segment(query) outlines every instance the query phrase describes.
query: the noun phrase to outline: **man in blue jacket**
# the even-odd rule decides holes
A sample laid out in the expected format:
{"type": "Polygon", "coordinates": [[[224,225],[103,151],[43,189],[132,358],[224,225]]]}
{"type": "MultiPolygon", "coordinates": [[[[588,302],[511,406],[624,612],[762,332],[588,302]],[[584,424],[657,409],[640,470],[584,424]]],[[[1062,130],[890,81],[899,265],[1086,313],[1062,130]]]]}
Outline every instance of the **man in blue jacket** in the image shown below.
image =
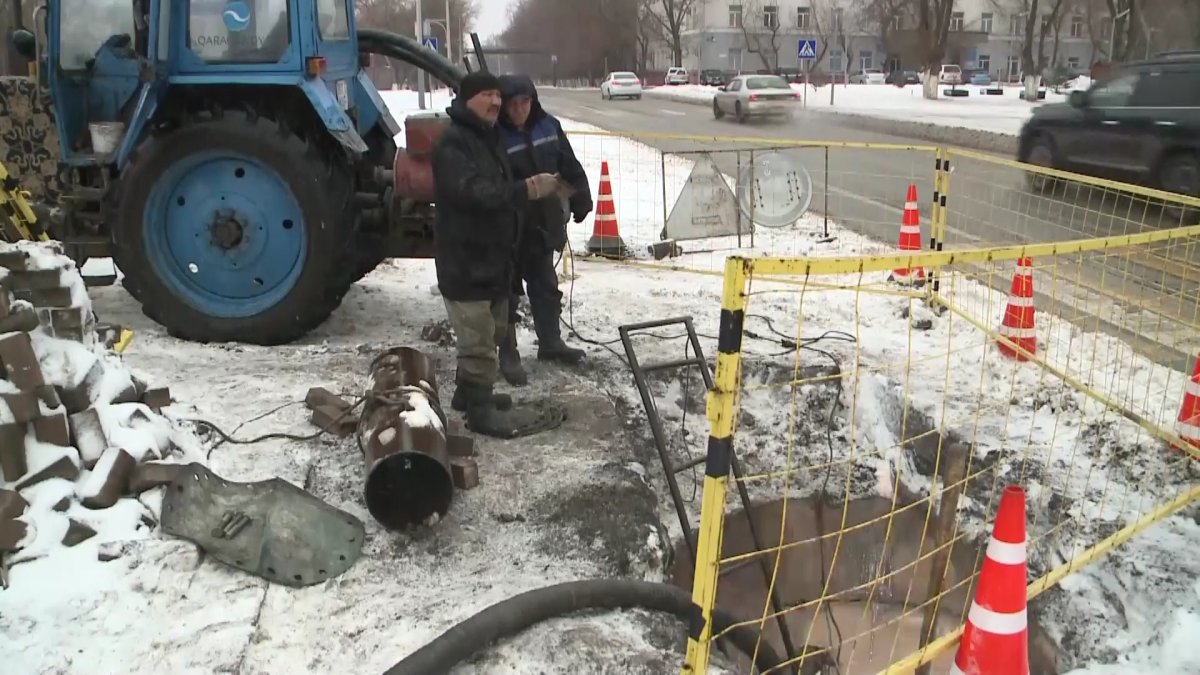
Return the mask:
{"type": "Polygon", "coordinates": [[[528,382],[517,348],[515,331],[516,307],[524,280],[538,342],[538,359],[570,364],[578,363],[586,356],[585,351],[568,346],[561,337],[562,294],[558,287],[555,257],[567,244],[566,224],[571,217],[579,224],[594,207],[586,174],[576,157],[559,121],[542,108],[535,85],[526,75],[507,75],[500,78],[504,104],[499,126],[515,177],[522,178],[545,174],[557,174],[571,189],[571,197],[527,202],[523,207],[520,237],[517,248],[517,268],[507,334],[500,347],[499,360],[501,373],[510,384],[519,386],[528,382]]]}

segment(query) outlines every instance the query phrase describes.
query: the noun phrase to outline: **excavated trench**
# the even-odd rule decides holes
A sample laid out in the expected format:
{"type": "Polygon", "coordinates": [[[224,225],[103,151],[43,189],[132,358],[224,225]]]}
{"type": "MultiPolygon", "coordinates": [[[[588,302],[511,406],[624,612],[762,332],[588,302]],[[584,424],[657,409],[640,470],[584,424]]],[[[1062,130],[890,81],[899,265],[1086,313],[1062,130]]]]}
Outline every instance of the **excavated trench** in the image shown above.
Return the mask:
{"type": "MultiPolygon", "coordinates": [[[[718,584],[718,605],[744,619],[761,619],[768,604],[767,591],[773,573],[778,601],[787,609],[819,597],[840,594],[817,613],[811,608],[786,612],[786,622],[793,646],[829,647],[838,668],[816,656],[806,659],[804,673],[874,674],[918,648],[924,608],[904,614],[904,608],[922,605],[932,596],[930,585],[932,556],[914,565],[915,561],[935,548],[936,505],[931,515],[926,504],[900,509],[920,499],[901,484],[896,501],[868,494],[871,490],[854,490],[845,505],[836,493],[823,500],[817,495],[774,501],[755,501],[748,512],[739,509],[726,518],[721,555],[723,559],[755,550],[749,525],[752,521],[767,547],[780,541],[781,523],[784,542],[807,542],[790,547],[778,556],[770,554],[723,565],[718,584]],[[849,532],[817,541],[822,535],[852,528],[849,532]]],[[[945,448],[957,439],[932,434],[931,420],[900,401],[898,394],[887,392],[893,399],[880,405],[896,438],[918,438],[904,447],[915,472],[929,478],[933,475],[939,443],[945,448]]],[[[952,588],[939,601],[938,636],[956,627],[966,615],[973,588],[969,580],[981,559],[986,537],[952,547],[944,588],[952,588]]],[[[1031,604],[1029,616],[1031,674],[1059,673],[1059,648],[1039,623],[1036,604],[1031,604]]],[[[684,543],[678,540],[674,548],[671,582],[687,590],[692,586],[694,563],[684,543]]],[[[967,497],[985,498],[993,485],[988,471],[966,486],[967,497]]],[[[764,635],[778,654],[786,653],[777,620],[771,618],[764,625],[764,635]]],[[[724,655],[736,672],[751,672],[749,660],[731,649],[724,655]]],[[[946,654],[934,662],[932,672],[948,672],[953,655],[946,654]]],[[[754,452],[753,439],[743,438],[738,446],[754,452]]],[[[836,396],[832,384],[823,401],[836,396]]]]}

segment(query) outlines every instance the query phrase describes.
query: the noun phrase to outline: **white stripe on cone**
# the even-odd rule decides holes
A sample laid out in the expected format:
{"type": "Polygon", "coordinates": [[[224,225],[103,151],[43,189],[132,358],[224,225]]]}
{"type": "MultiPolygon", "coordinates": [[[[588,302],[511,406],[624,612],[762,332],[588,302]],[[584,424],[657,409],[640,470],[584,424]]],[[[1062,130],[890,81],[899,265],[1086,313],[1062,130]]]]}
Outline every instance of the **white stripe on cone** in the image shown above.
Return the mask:
{"type": "Polygon", "coordinates": [[[1035,328],[1019,328],[1001,325],[998,331],[1002,336],[1013,338],[1031,338],[1036,337],[1036,332],[1035,328]]]}
{"type": "Polygon", "coordinates": [[[1033,272],[1031,267],[1023,266],[1019,265],[1016,269],[1015,274],[1019,276],[1032,276],[1032,272],[1033,272]]]}
{"type": "Polygon", "coordinates": [[[992,537],[989,542],[986,552],[987,557],[997,563],[1008,565],[1024,564],[1027,560],[1027,547],[1026,542],[1014,543],[1008,542],[1004,542],[992,537]]]}
{"type": "Polygon", "coordinates": [[[995,635],[1015,635],[1027,629],[1027,613],[1025,609],[1009,614],[1000,613],[985,608],[973,602],[967,619],[979,630],[995,635]]]}
{"type": "Polygon", "coordinates": [[[596,214],[594,217],[594,221],[601,222],[615,222],[617,219],[615,214],[596,214]]]}
{"type": "Polygon", "coordinates": [[[917,202],[913,201],[906,201],[905,206],[905,210],[910,211],[917,210],[918,206],[917,202]]]}
{"type": "Polygon", "coordinates": [[[598,196],[598,202],[613,202],[614,200],[612,194],[602,194],[598,196]]]}
{"type": "Polygon", "coordinates": [[[1033,307],[1034,302],[1032,297],[1010,296],[1008,302],[1009,305],[1016,307],[1033,307]]]}
{"type": "Polygon", "coordinates": [[[1177,422],[1177,429],[1180,436],[1186,439],[1193,440],[1200,440],[1200,425],[1183,422],[1177,422]]]}
{"type": "Polygon", "coordinates": [[[1200,397],[1200,382],[1194,381],[1196,380],[1189,379],[1185,386],[1185,391],[1188,395],[1200,397]]]}

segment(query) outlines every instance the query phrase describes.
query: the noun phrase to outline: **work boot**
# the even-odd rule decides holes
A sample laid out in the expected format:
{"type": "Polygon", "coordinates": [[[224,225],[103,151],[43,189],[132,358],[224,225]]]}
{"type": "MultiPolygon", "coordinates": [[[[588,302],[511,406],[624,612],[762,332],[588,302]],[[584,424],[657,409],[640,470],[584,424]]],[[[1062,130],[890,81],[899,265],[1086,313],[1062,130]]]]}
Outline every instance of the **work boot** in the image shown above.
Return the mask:
{"type": "Polygon", "coordinates": [[[585,350],[573,348],[566,344],[561,337],[560,320],[560,307],[554,304],[548,306],[531,302],[531,309],[539,342],[537,358],[544,361],[554,361],[567,364],[577,364],[585,358],[586,354],[585,350]]]}
{"type": "Polygon", "coordinates": [[[556,425],[548,425],[545,412],[531,408],[514,408],[507,410],[500,410],[494,404],[494,396],[491,385],[471,382],[465,382],[459,385],[460,390],[465,390],[467,399],[466,422],[468,429],[475,433],[505,439],[510,439],[556,425]]]}
{"type": "MultiPolygon", "coordinates": [[[[456,370],[456,385],[454,393],[451,400],[451,406],[453,410],[460,412],[466,412],[468,409],[468,393],[469,385],[468,381],[462,379],[460,373],[456,370]]],[[[494,393],[492,396],[492,403],[497,409],[502,411],[511,409],[513,403],[511,396],[501,393],[494,393]]]]}
{"type": "Polygon", "coordinates": [[[510,323],[504,341],[499,348],[499,365],[502,376],[510,385],[520,387],[528,384],[528,376],[522,364],[520,355],[517,346],[515,325],[510,323]]]}

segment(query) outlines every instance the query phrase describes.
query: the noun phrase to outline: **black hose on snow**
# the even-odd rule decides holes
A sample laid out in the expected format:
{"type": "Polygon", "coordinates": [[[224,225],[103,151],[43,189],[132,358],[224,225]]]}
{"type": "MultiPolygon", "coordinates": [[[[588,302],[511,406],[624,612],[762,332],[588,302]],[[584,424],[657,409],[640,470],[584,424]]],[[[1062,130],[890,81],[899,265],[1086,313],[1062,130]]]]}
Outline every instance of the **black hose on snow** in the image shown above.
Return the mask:
{"type": "MultiPolygon", "coordinates": [[[[502,639],[513,636],[540,622],[582,610],[639,608],[670,613],[686,622],[693,620],[692,597],[681,589],[666,584],[624,579],[602,579],[567,582],[523,593],[489,607],[451,628],[440,636],[387,670],[384,675],[428,675],[445,673],[477,652],[502,639]]],[[[759,633],[750,626],[741,626],[722,636],[748,656],[753,656],[759,633]]],[[[757,665],[760,671],[773,667],[781,661],[764,640],[758,647],[757,665]]],[[[714,633],[719,633],[736,621],[726,612],[717,608],[713,614],[714,633]]]]}
{"type": "Polygon", "coordinates": [[[466,73],[463,69],[442,55],[426,48],[411,38],[405,36],[384,31],[360,28],[357,32],[359,44],[359,51],[393,58],[407,63],[427,72],[453,89],[457,91],[466,73]]]}

